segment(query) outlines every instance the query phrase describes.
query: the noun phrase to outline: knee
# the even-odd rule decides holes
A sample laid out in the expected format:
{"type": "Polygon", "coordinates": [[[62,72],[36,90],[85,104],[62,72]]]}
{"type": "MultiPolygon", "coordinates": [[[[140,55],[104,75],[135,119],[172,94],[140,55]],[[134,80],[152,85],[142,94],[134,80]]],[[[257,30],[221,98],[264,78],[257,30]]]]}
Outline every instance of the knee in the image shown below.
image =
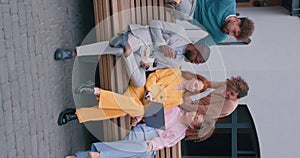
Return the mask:
{"type": "Polygon", "coordinates": [[[134,81],[133,82],[133,83],[135,86],[139,88],[144,86],[146,84],[146,80],[142,79],[134,81]]]}

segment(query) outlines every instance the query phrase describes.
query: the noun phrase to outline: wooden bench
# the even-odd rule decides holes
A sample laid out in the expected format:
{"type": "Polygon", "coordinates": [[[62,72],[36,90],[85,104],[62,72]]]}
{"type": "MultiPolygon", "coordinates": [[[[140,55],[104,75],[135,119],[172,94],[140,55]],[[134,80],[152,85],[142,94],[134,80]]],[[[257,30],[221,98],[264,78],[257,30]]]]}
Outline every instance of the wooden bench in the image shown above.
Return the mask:
{"type": "Polygon", "coordinates": [[[237,0],[236,2],[236,6],[239,7],[252,7],[254,2],[254,0],[241,1],[237,0]]]}
{"type": "MultiPolygon", "coordinates": [[[[136,24],[147,25],[151,20],[156,19],[168,21],[174,21],[175,19],[163,8],[164,0],[94,0],[94,10],[96,29],[96,35],[97,41],[106,41],[117,34],[119,32],[127,28],[128,24],[136,24]]],[[[128,76],[125,75],[124,63],[116,57],[109,55],[104,55],[99,58],[99,63],[100,85],[102,88],[115,91],[116,92],[121,93],[127,88],[128,84],[128,76]]],[[[127,134],[129,130],[130,126],[130,116],[120,117],[120,118],[103,121],[103,135],[104,141],[111,141],[120,140],[124,138],[127,134]]],[[[181,147],[180,142],[172,147],[163,149],[157,152],[155,158],[181,158],[181,147]]]]}

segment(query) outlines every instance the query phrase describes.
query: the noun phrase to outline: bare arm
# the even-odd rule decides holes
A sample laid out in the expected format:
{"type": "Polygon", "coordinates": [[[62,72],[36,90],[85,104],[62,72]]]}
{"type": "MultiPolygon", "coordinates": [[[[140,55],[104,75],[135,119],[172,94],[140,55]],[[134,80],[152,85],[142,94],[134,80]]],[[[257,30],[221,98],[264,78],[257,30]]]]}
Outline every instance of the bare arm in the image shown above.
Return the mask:
{"type": "Polygon", "coordinates": [[[204,105],[200,105],[191,103],[184,103],[179,106],[185,111],[188,112],[194,111],[198,112],[203,115],[205,115],[208,110],[208,106],[204,105]]]}
{"type": "Polygon", "coordinates": [[[206,114],[211,103],[211,92],[210,94],[200,99],[193,101],[191,100],[189,96],[185,96],[184,99],[185,99],[183,104],[180,105],[180,107],[184,110],[189,112],[192,111],[196,111],[203,115],[205,115],[206,114]]]}
{"type": "Polygon", "coordinates": [[[167,129],[158,137],[153,138],[153,139],[148,141],[148,151],[153,150],[157,150],[161,149],[165,147],[169,147],[173,146],[183,139],[185,136],[185,127],[183,124],[179,123],[176,124],[172,126],[172,128],[167,129]]]}
{"type": "Polygon", "coordinates": [[[226,82],[219,82],[213,81],[209,81],[208,84],[209,89],[210,88],[217,89],[221,87],[225,87],[226,89],[226,82]]]}

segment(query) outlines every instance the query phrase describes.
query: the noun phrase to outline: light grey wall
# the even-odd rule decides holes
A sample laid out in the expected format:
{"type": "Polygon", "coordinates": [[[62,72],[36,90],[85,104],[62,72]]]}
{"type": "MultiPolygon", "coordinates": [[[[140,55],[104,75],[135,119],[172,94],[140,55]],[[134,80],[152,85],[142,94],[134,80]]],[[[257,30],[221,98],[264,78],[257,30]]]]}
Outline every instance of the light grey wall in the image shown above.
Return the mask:
{"type": "Polygon", "coordinates": [[[252,43],[248,46],[226,46],[220,47],[220,49],[226,70],[228,76],[235,75],[240,75],[247,79],[250,86],[250,94],[239,102],[247,104],[254,118],[258,133],[260,143],[262,158],[280,158],[284,157],[291,158],[298,157],[300,150],[299,146],[300,140],[300,60],[300,18],[289,16],[288,12],[284,8],[278,7],[261,7],[259,8],[237,8],[238,12],[243,16],[247,16],[255,21],[255,31],[252,37],[252,43]]]}

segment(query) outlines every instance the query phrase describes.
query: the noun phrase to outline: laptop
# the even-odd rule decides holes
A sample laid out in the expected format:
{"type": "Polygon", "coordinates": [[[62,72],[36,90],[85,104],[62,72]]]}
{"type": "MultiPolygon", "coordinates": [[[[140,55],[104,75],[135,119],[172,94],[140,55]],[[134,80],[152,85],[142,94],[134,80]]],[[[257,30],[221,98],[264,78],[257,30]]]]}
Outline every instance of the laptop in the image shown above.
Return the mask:
{"type": "Polygon", "coordinates": [[[146,125],[157,129],[165,130],[165,124],[164,111],[164,107],[162,103],[158,103],[158,102],[151,101],[146,107],[144,116],[146,125]]]}

